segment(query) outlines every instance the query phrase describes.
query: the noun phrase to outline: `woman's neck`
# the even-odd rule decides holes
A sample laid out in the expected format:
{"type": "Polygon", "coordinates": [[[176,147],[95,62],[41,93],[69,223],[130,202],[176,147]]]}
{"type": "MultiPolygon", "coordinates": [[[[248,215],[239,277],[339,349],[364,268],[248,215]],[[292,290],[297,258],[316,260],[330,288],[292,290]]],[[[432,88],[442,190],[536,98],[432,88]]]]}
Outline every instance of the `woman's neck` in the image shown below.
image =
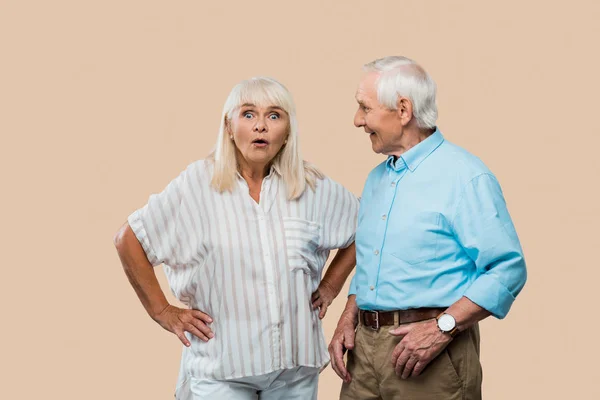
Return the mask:
{"type": "Polygon", "coordinates": [[[267,175],[270,167],[271,166],[262,164],[252,164],[244,161],[239,163],[239,171],[241,176],[249,183],[256,183],[260,184],[267,175]]]}

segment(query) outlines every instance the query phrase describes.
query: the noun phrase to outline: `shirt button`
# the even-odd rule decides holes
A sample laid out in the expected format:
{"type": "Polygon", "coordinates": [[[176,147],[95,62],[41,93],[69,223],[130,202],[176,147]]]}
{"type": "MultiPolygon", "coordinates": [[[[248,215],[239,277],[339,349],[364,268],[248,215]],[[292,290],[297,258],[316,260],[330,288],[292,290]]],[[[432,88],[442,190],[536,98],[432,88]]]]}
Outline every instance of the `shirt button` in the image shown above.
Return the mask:
{"type": "Polygon", "coordinates": [[[374,250],[374,254],[377,255],[379,255],[379,250],[374,250]]]}
{"type": "Polygon", "coordinates": [[[382,214],[382,218],[381,216],[382,220],[386,220],[387,216],[384,214],[383,216],[382,214]]]}
{"type": "Polygon", "coordinates": [[[374,290],[374,286],[370,286],[370,290],[373,291],[374,290]]]}
{"type": "Polygon", "coordinates": [[[392,182],[391,185],[393,188],[396,184],[396,182],[392,182]]]}

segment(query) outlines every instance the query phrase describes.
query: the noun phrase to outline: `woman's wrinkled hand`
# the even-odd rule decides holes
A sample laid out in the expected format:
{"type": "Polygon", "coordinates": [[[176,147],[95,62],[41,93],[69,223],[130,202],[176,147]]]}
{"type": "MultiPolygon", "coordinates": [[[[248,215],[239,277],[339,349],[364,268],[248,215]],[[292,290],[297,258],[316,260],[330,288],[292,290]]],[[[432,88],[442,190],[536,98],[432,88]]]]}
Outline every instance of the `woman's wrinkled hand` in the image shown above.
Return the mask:
{"type": "Polygon", "coordinates": [[[185,346],[189,347],[191,344],[183,332],[189,332],[205,342],[213,338],[214,334],[208,325],[213,322],[212,317],[198,310],[180,308],[169,305],[153,319],[158,323],[166,330],[175,334],[185,346]]]}
{"type": "Polygon", "coordinates": [[[323,319],[327,312],[328,307],[329,307],[338,293],[336,292],[330,284],[325,281],[322,281],[316,291],[312,294],[311,299],[313,309],[320,308],[319,317],[321,319],[323,319]]]}

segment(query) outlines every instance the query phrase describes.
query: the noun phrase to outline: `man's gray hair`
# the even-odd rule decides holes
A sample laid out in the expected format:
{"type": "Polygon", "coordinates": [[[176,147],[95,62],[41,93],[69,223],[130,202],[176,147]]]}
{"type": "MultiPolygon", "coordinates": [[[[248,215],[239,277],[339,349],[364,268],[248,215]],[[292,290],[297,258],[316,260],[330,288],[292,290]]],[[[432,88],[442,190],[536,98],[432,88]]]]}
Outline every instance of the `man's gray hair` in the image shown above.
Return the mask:
{"type": "Polygon", "coordinates": [[[436,93],[436,84],[426,71],[414,61],[402,56],[389,56],[370,62],[363,67],[366,72],[376,72],[380,74],[377,84],[378,101],[390,110],[397,110],[399,96],[406,97],[411,101],[413,108],[413,115],[420,128],[435,128],[437,118],[436,93]]]}

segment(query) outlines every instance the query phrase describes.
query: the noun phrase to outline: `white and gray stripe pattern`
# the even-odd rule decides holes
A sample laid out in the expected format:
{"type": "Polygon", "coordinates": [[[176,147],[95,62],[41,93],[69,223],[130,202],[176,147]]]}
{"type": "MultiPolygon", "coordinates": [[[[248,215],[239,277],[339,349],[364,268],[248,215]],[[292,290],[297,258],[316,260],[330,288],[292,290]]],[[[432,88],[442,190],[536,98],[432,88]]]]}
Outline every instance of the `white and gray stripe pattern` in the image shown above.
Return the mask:
{"type": "Polygon", "coordinates": [[[317,287],[330,250],[347,247],[353,242],[357,223],[358,199],[339,184],[327,178],[318,181],[316,191],[309,189],[297,200],[288,202],[285,184],[273,168],[263,182],[259,205],[251,198],[245,181],[239,176],[237,188],[231,192],[219,193],[210,187],[212,167],[209,161],[200,160],[191,164],[159,194],[152,195],[146,205],[130,215],[128,221],[152,265],[163,264],[172,291],[176,297],[189,307],[207,312],[214,320],[212,327],[216,337],[206,343],[190,336],[192,346],[183,350],[181,382],[190,376],[200,379],[228,379],[266,374],[273,371],[300,366],[322,367],[329,361],[328,353],[317,311],[311,309],[310,296],[317,287]]]}

